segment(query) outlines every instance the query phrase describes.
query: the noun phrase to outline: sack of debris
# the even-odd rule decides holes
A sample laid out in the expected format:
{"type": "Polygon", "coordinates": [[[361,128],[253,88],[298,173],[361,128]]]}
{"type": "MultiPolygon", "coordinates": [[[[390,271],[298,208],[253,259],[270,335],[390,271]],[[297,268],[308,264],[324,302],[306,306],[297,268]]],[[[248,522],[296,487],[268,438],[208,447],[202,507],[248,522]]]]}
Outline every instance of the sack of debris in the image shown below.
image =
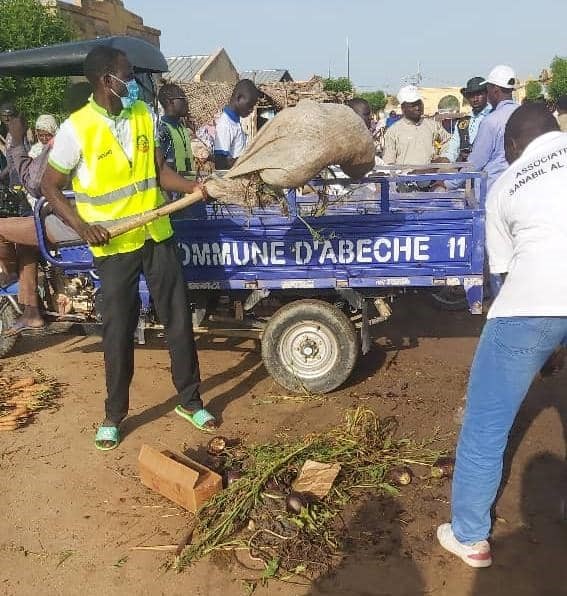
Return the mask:
{"type": "MultiPolygon", "coordinates": [[[[256,187],[260,181],[269,186],[282,189],[300,187],[315,177],[327,166],[338,165],[350,178],[361,178],[375,166],[375,152],[372,137],[361,118],[350,107],[339,104],[322,104],[309,100],[302,100],[294,107],[283,110],[265,125],[236,163],[222,178],[209,179],[206,184],[209,194],[226,202],[241,202],[238,195],[242,193],[243,188],[256,187]]],[[[251,205],[251,201],[245,200],[246,204],[251,205]]],[[[261,199],[255,204],[262,204],[261,199]]]]}

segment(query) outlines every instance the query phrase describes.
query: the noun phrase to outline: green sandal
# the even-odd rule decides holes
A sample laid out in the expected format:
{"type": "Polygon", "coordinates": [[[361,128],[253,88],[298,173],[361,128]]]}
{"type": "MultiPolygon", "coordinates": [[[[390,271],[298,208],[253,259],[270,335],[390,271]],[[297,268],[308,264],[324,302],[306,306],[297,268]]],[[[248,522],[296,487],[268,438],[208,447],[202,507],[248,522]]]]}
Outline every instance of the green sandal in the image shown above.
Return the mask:
{"type": "Polygon", "coordinates": [[[179,404],[175,409],[175,413],[191,423],[198,429],[204,432],[211,433],[215,432],[216,428],[209,428],[205,426],[209,421],[216,419],[204,408],[191,413],[179,404]]]}
{"type": "Polygon", "coordinates": [[[118,427],[114,426],[100,426],[97,431],[95,438],[95,446],[98,450],[105,451],[113,450],[119,445],[120,439],[119,431],[118,427]],[[102,445],[103,442],[109,442],[113,444],[108,447],[102,445]]]}

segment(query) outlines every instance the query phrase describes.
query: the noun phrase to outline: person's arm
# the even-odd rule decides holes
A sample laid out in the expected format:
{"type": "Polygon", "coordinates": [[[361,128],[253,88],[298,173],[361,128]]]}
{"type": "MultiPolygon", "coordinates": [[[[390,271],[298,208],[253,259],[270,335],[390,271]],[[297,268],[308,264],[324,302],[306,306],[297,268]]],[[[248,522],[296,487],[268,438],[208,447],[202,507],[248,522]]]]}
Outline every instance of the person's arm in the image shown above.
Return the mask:
{"type": "Polygon", "coordinates": [[[17,172],[19,178],[22,185],[29,194],[36,198],[41,197],[41,180],[44,172],[47,166],[50,148],[46,146],[36,158],[29,157],[25,144],[26,125],[24,121],[20,116],[9,119],[8,128],[12,138],[12,142],[8,150],[13,169],[17,172]]]}
{"type": "Polygon", "coordinates": [[[68,178],[81,161],[81,149],[71,123],[68,119],[61,126],[55,138],[49,157],[49,161],[41,182],[41,189],[45,197],[56,214],[86,242],[91,245],[96,246],[108,243],[110,236],[106,229],[98,225],[89,225],[79,215],[74,206],[62,192],[67,184],[68,178]]]}
{"type": "Polygon", "coordinates": [[[388,165],[395,164],[397,151],[396,150],[396,138],[395,133],[392,127],[389,127],[385,135],[384,142],[384,151],[382,159],[383,159],[384,163],[388,165]]]}
{"type": "Polygon", "coordinates": [[[496,138],[490,120],[484,119],[480,124],[468,161],[472,165],[476,171],[482,171],[490,161],[494,151],[496,138]]]}
{"type": "Polygon", "coordinates": [[[103,245],[108,243],[110,239],[109,231],[99,225],[90,225],[83,220],[78,213],[69,200],[62,192],[66,185],[68,177],[67,175],[57,170],[50,163],[47,167],[42,180],[41,188],[45,197],[56,214],[82,238],[86,242],[90,245],[95,246],[103,245]]]}
{"type": "Polygon", "coordinates": [[[155,156],[156,162],[156,172],[158,173],[159,185],[165,192],[188,193],[192,193],[198,190],[203,191],[206,197],[206,192],[203,185],[194,181],[189,180],[180,175],[168,166],[160,149],[156,148],[155,156]]]}
{"type": "MultiPolygon", "coordinates": [[[[467,162],[472,166],[472,170],[479,172],[483,170],[490,160],[494,150],[495,142],[495,137],[490,120],[484,119],[481,123],[470,154],[467,162]]],[[[459,188],[463,184],[462,181],[448,181],[444,184],[446,188],[452,190],[459,188]]]]}
{"type": "Polygon", "coordinates": [[[219,170],[226,170],[231,168],[234,164],[236,160],[232,155],[233,136],[229,127],[225,124],[225,119],[221,116],[217,123],[215,132],[214,149],[215,168],[219,170]]]}
{"type": "Polygon", "coordinates": [[[21,184],[28,193],[38,199],[41,195],[41,179],[47,165],[49,152],[49,147],[45,147],[39,155],[35,158],[29,157],[25,143],[26,125],[21,115],[10,119],[7,126],[11,135],[12,141],[7,151],[12,167],[17,173],[21,184]]]}
{"type": "Polygon", "coordinates": [[[508,273],[514,250],[512,238],[501,201],[500,186],[498,183],[490,190],[486,203],[486,244],[489,260],[489,265],[490,273],[496,275],[504,275],[508,273]]]}
{"type": "Polygon", "coordinates": [[[163,122],[161,122],[158,131],[158,142],[157,144],[162,152],[167,164],[173,169],[175,169],[176,159],[173,141],[168,126],[163,122]]]}

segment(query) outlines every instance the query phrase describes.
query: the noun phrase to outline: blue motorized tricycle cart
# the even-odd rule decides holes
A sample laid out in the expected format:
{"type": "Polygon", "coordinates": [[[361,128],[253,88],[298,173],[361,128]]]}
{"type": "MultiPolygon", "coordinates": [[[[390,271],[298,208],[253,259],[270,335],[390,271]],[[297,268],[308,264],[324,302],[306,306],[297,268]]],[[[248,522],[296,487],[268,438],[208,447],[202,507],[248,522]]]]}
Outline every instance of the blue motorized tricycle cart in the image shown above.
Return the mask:
{"type": "MultiPolygon", "coordinates": [[[[370,329],[390,317],[392,298],[409,289],[433,293],[446,288],[461,288],[472,314],[482,313],[483,292],[485,179],[479,172],[428,172],[424,173],[374,175],[361,181],[316,179],[301,194],[295,190],[287,191],[284,205],[249,211],[233,204],[209,205],[176,214],[173,221],[197,332],[252,338],[261,341],[263,362],[274,379],[288,389],[325,393],[339,387],[352,373],[360,353],[370,349],[370,329]],[[439,193],[418,191],[435,180],[460,179],[464,190],[439,193]]],[[[73,323],[81,328],[100,326],[102,295],[88,246],[74,244],[48,246],[44,230],[45,200],[39,200],[34,214],[42,258],[41,293],[45,311],[52,320],[73,323]]],[[[33,56],[0,55],[0,75],[26,70],[29,75],[74,74],[93,43],[113,43],[126,51],[139,76],[147,76],[146,89],[152,86],[150,74],[164,68],[160,51],[139,40],[112,38],[63,46],[30,50],[33,56]]],[[[143,343],[146,330],[160,328],[145,281],[141,278],[138,341],[143,343]]],[[[17,283],[0,289],[0,330],[9,327],[18,314],[17,283]]],[[[0,334],[0,355],[8,355],[16,340],[0,334]]]]}

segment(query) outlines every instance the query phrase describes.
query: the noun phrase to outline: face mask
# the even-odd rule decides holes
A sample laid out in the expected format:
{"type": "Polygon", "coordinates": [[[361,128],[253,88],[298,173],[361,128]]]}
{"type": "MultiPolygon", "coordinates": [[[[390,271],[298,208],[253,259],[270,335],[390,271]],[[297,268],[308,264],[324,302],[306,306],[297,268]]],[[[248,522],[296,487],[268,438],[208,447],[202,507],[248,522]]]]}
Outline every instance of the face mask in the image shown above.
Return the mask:
{"type": "Polygon", "coordinates": [[[122,96],[118,95],[115,91],[111,89],[112,93],[120,99],[124,109],[130,109],[133,105],[139,98],[139,87],[137,81],[133,79],[126,82],[111,74],[112,77],[122,83],[126,88],[127,92],[127,96],[122,96]]]}

